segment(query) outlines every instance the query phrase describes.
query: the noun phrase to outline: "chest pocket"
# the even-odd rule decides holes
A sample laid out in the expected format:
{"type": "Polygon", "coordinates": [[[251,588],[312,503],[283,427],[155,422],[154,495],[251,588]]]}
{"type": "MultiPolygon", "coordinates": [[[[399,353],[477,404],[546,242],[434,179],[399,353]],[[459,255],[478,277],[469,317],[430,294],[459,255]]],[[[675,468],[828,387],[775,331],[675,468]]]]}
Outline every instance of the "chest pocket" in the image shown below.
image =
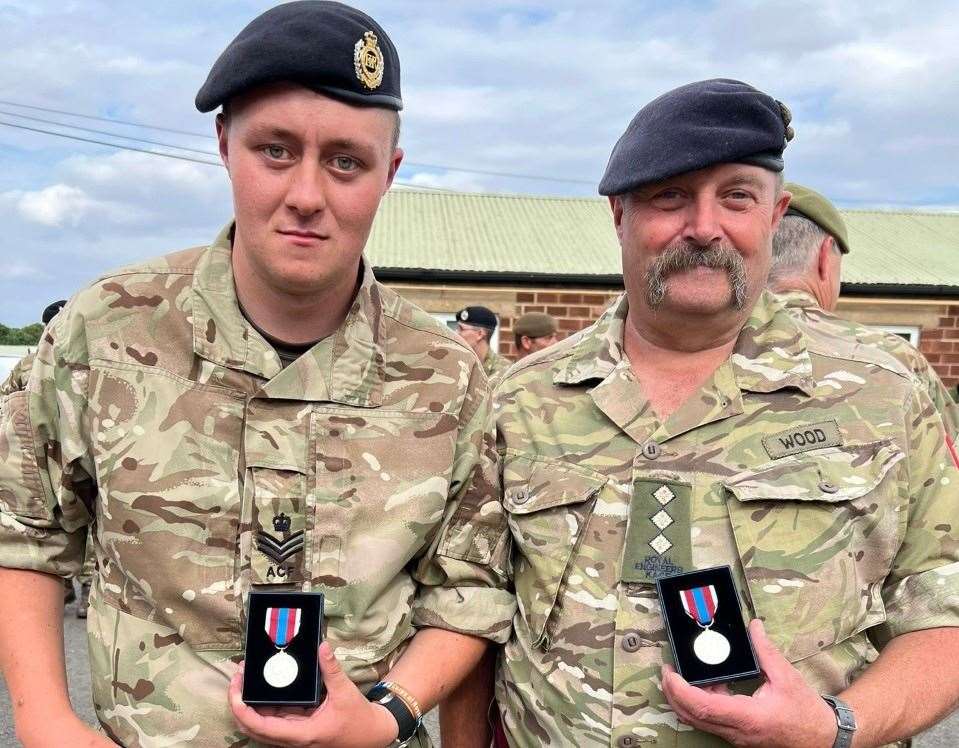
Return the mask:
{"type": "Polygon", "coordinates": [[[510,529],[514,537],[514,581],[519,611],[529,628],[531,641],[538,646],[548,646],[549,634],[547,626],[570,572],[570,567],[583,540],[597,495],[606,482],[603,478],[571,470],[565,466],[521,458],[507,458],[504,467],[504,506],[508,513],[510,529]]]}
{"type": "Polygon", "coordinates": [[[769,635],[789,660],[797,661],[885,621],[881,589],[901,541],[906,512],[902,510],[895,480],[885,478],[904,455],[899,449],[885,441],[867,444],[829,448],[769,463],[749,472],[740,473],[725,483],[730,519],[756,614],[764,619],[769,635]]]}

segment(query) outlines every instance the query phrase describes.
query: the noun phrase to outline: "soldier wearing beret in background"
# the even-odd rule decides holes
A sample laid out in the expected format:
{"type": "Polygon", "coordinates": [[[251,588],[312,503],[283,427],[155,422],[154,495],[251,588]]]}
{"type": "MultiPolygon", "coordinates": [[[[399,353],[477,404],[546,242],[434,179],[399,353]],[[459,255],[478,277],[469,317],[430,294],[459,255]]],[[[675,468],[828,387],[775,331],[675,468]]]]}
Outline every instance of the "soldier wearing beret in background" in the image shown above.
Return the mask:
{"type": "Polygon", "coordinates": [[[513,325],[514,340],[517,352],[517,359],[522,358],[532,353],[543,349],[558,341],[557,326],[555,319],[546,313],[536,312],[531,312],[521,316],[513,325]]]}
{"type": "Polygon", "coordinates": [[[494,312],[486,307],[477,305],[466,307],[456,312],[455,317],[456,330],[460,335],[470,346],[481,362],[484,370],[490,381],[494,382],[510,367],[510,361],[495,351],[491,345],[492,337],[498,325],[498,321],[494,312]]]}
{"type": "MultiPolygon", "coordinates": [[[[0,398],[11,393],[25,389],[35,355],[35,351],[20,359],[0,386],[0,398]]],[[[45,327],[66,304],[66,300],[60,300],[49,304],[44,310],[40,319],[45,327]]],[[[2,402],[0,402],[0,408],[2,408],[2,402]]]]}
{"type": "Polygon", "coordinates": [[[75,296],[46,331],[26,391],[8,396],[0,429],[0,657],[21,739],[26,746],[212,746],[271,745],[346,746],[429,745],[418,717],[459,681],[488,646],[507,637],[515,603],[504,587],[508,533],[497,490],[490,399],[486,379],[473,353],[449,330],[378,283],[362,253],[374,215],[399,166],[400,73],[396,51],[383,29],[364,13],[334,2],[298,2],[276,7],[251,22],[221,55],[195,100],[201,112],[223,107],[216,121],[220,151],[232,182],[235,218],[212,243],[111,273],[75,296]],[[319,590],[326,594],[326,632],[319,658],[328,697],[316,711],[273,709],[257,712],[240,699],[246,600],[251,588],[319,590]],[[71,710],[63,672],[61,578],[77,572],[85,530],[92,523],[97,567],[88,623],[94,700],[102,732],[84,726],[71,710]],[[381,679],[393,696],[389,708],[364,696],[381,679]]]}
{"type": "MultiPolygon", "coordinates": [[[[796,320],[765,288],[771,260],[772,237],[790,201],[782,181],[784,146],[791,135],[788,110],[769,96],[742,82],[720,79],[693,83],[668,92],[641,109],[614,148],[599,191],[608,196],[622,249],[625,293],[594,325],[514,365],[496,392],[504,503],[513,535],[513,576],[518,606],[512,635],[500,654],[496,696],[509,746],[744,746],[820,748],[889,744],[919,732],[949,712],[959,699],[959,548],[955,541],[959,502],[959,466],[947,447],[942,421],[923,389],[895,360],[796,320]],[[661,577],[723,565],[733,570],[763,678],[736,685],[737,696],[724,686],[692,687],[670,667],[671,653],[654,582],[661,577]]],[[[459,732],[488,736],[485,720],[474,716],[474,729],[459,732]]]]}
{"type": "Polygon", "coordinates": [[[833,314],[839,298],[842,257],[850,251],[845,221],[834,206],[820,193],[796,183],[787,183],[785,187],[793,196],[773,240],[773,259],[768,285],[794,315],[812,325],[818,325],[823,332],[842,336],[851,336],[865,345],[874,346],[891,355],[916,376],[942,417],[949,438],[954,444],[959,434],[959,407],[933,368],[921,353],[900,336],[843,319],[833,314]]]}

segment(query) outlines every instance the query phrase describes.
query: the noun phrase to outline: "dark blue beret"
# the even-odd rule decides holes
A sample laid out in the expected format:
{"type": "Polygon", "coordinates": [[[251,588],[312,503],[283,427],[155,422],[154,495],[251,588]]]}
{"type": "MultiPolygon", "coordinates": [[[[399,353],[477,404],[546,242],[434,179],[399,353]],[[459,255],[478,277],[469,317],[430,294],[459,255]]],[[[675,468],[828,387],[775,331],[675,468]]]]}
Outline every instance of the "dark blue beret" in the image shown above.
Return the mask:
{"type": "Polygon", "coordinates": [[[395,47],[381,26],[363,12],[340,3],[321,0],[300,0],[273,7],[250,22],[220,55],[196,97],[196,107],[202,112],[209,112],[241,93],[258,86],[281,81],[289,81],[352,104],[381,107],[396,110],[402,109],[399,59],[395,47]]]}
{"type": "Polygon", "coordinates": [[[467,306],[455,314],[456,321],[466,324],[487,329],[491,331],[496,329],[498,322],[494,313],[489,309],[483,306],[467,306]]]}
{"type": "Polygon", "coordinates": [[[66,304],[67,300],[59,300],[48,305],[44,310],[42,314],[42,321],[44,325],[48,324],[59,312],[66,304]]]}
{"type": "Polygon", "coordinates": [[[793,134],[789,124],[791,116],[785,105],[747,84],[730,79],[712,79],[681,86],[653,100],[638,112],[614,147],[598,190],[603,195],[617,195],[627,193],[643,185],[722,163],[749,163],[780,173],[784,168],[782,153],[793,134]]]}

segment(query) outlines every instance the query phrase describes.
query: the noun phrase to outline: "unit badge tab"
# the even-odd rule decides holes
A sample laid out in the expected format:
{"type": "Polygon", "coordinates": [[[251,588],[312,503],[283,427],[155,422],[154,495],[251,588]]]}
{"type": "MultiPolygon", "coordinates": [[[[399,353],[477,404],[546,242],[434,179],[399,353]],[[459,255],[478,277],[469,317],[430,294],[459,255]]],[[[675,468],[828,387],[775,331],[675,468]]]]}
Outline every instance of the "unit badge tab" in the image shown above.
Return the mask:
{"type": "Polygon", "coordinates": [[[378,38],[373,32],[369,31],[364,34],[362,39],[356,42],[354,49],[354,65],[357,78],[367,89],[373,90],[379,87],[382,83],[384,71],[384,57],[378,43],[378,38]]]}

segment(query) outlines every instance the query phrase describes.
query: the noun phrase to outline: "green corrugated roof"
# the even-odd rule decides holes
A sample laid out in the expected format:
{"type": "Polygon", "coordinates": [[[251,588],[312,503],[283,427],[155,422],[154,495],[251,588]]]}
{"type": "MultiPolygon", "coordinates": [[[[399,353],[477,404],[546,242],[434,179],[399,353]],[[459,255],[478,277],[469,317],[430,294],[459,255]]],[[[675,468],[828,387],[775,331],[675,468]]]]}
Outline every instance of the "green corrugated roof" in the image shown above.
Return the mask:
{"type": "MultiPolygon", "coordinates": [[[[591,198],[561,198],[394,190],[385,197],[368,244],[368,253],[376,268],[490,274],[572,276],[612,276],[620,273],[620,251],[606,199],[591,198]]],[[[843,262],[843,279],[845,283],[959,288],[959,213],[842,210],[849,229],[851,252],[843,262]]]]}

